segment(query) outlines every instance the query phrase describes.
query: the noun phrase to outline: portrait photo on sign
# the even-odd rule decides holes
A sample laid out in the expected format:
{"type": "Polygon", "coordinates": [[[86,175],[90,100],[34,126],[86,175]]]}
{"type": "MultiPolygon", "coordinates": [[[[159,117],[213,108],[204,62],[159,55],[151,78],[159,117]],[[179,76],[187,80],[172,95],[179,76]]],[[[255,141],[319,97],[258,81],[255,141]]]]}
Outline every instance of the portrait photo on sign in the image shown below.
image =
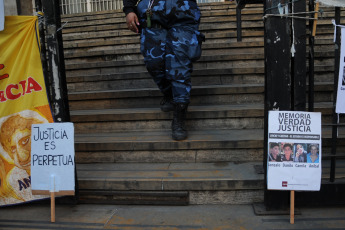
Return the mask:
{"type": "Polygon", "coordinates": [[[274,142],[270,142],[269,145],[269,151],[268,158],[270,162],[281,162],[281,152],[280,143],[274,142]]]}
{"type": "Polygon", "coordinates": [[[294,162],[298,162],[303,163],[307,162],[307,144],[305,143],[297,143],[293,145],[294,158],[294,162]]]}
{"type": "Polygon", "coordinates": [[[319,156],[319,145],[317,144],[308,144],[308,150],[307,159],[307,163],[320,163],[319,156]]]}

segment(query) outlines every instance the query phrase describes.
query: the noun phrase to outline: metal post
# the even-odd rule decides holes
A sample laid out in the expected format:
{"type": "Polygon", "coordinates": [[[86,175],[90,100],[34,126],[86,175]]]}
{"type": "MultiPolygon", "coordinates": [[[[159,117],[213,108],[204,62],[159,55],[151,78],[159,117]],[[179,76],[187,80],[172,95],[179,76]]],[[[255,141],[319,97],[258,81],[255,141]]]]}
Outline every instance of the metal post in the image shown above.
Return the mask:
{"type": "Polygon", "coordinates": [[[61,23],[60,14],[60,7],[59,0],[55,0],[51,1],[42,1],[42,6],[43,6],[45,22],[46,32],[46,40],[47,44],[48,58],[49,78],[47,82],[51,101],[50,101],[52,109],[54,120],[57,122],[65,122],[70,121],[70,115],[69,111],[67,89],[65,71],[64,57],[62,39],[61,23]]]}
{"type": "MultiPolygon", "coordinates": [[[[309,79],[308,98],[308,110],[309,112],[313,112],[314,110],[314,49],[315,39],[313,35],[312,34],[313,28],[313,24],[311,20],[309,23],[310,36],[309,34],[309,74],[308,72],[309,79]]],[[[315,3],[314,0],[309,0],[309,10],[310,12],[314,11],[315,7],[314,6],[315,3]]],[[[310,17],[314,17],[312,14],[310,17]]]]}
{"type": "MultiPolygon", "coordinates": [[[[51,101],[50,95],[52,94],[49,91],[50,87],[48,87],[49,77],[47,62],[46,51],[45,37],[43,21],[42,20],[41,22],[39,18],[39,29],[40,42],[41,46],[40,49],[40,53],[43,71],[45,81],[46,85],[46,88],[48,92],[48,100],[51,101]]],[[[38,12],[42,12],[42,5],[41,0],[35,0],[35,11],[38,12]]]]}
{"type": "MultiPolygon", "coordinates": [[[[293,89],[292,92],[292,110],[299,111],[306,111],[306,49],[306,21],[303,19],[292,19],[292,26],[291,39],[292,43],[291,49],[295,50],[295,52],[292,56],[291,64],[292,68],[291,72],[292,74],[291,80],[293,89]]],[[[301,0],[292,3],[292,13],[302,12],[306,12],[306,0],[301,0]]]]}
{"type": "MultiPolygon", "coordinates": [[[[336,28],[337,32],[335,47],[335,58],[334,77],[334,81],[333,100],[333,104],[332,135],[332,147],[331,152],[332,156],[331,160],[330,181],[330,182],[334,182],[335,180],[336,157],[335,159],[337,148],[337,141],[338,125],[337,127],[338,121],[338,116],[336,112],[335,111],[336,107],[336,103],[338,86],[338,82],[340,63],[340,50],[341,44],[340,37],[341,31],[339,27],[336,28]]],[[[335,21],[338,26],[340,23],[340,7],[336,7],[335,10],[335,21]]]]}
{"type": "MultiPolygon", "coordinates": [[[[264,160],[263,164],[265,172],[265,182],[267,179],[267,158],[268,148],[267,144],[268,126],[268,110],[291,110],[291,79],[290,56],[291,58],[290,49],[291,49],[290,42],[290,36],[291,22],[288,18],[274,17],[269,17],[265,19],[265,33],[264,37],[265,49],[265,127],[264,160]]],[[[267,190],[266,186],[264,196],[266,209],[270,210],[275,209],[284,209],[289,207],[289,192],[285,191],[277,191],[267,190]]],[[[281,1],[279,0],[265,0],[265,14],[279,14],[278,5],[281,1]]]]}
{"type": "Polygon", "coordinates": [[[236,7],[236,13],[237,29],[237,39],[238,43],[240,41],[242,41],[242,28],[241,13],[241,9],[240,9],[236,7]]]}

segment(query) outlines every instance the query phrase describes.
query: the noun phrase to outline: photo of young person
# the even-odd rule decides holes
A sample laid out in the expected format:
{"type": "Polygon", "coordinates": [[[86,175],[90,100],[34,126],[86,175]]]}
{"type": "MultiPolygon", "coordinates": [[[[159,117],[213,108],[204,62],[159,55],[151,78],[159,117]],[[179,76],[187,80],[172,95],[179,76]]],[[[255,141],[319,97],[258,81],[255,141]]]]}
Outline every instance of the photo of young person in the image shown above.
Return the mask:
{"type": "Polygon", "coordinates": [[[293,161],[293,149],[292,144],[289,143],[285,143],[283,147],[283,152],[284,154],[282,158],[282,161],[293,161]]]}
{"type": "Polygon", "coordinates": [[[281,160],[279,144],[274,142],[270,142],[272,143],[269,143],[270,147],[269,152],[269,161],[272,162],[281,162],[281,160]]]}
{"type": "Polygon", "coordinates": [[[294,147],[294,151],[295,153],[294,158],[294,162],[298,162],[303,163],[307,162],[307,151],[305,150],[306,144],[295,144],[294,147]]]}
{"type": "Polygon", "coordinates": [[[307,163],[319,163],[319,149],[317,144],[311,144],[307,147],[309,147],[309,153],[307,155],[307,163]]]}

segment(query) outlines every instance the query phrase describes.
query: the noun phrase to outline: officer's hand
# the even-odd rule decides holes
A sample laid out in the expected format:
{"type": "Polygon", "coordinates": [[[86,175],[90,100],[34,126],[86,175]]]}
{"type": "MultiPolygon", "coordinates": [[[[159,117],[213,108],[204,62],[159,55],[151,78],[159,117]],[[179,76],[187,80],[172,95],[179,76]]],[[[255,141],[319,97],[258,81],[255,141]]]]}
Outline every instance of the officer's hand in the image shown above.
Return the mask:
{"type": "Polygon", "coordinates": [[[126,18],[126,22],[129,30],[130,30],[136,33],[139,33],[139,28],[138,30],[139,22],[137,15],[135,13],[131,12],[132,13],[127,14],[126,18]]]}

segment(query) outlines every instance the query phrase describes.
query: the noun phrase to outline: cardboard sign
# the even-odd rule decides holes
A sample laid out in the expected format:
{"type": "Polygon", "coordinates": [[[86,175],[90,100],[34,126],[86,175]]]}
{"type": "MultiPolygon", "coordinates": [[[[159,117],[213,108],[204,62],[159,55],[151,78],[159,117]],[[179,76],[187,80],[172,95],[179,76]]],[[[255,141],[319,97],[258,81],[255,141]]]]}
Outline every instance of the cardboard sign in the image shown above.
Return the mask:
{"type": "Polygon", "coordinates": [[[268,189],[279,190],[287,190],[316,191],[320,190],[321,180],[321,113],[298,112],[284,111],[269,111],[268,155],[267,168],[267,181],[268,189]]]}
{"type": "Polygon", "coordinates": [[[54,192],[59,195],[73,195],[74,192],[70,193],[66,191],[74,191],[75,187],[75,179],[74,172],[75,166],[74,155],[74,130],[73,123],[52,123],[48,124],[38,124],[32,125],[31,146],[31,179],[33,194],[49,194],[49,192],[54,192]]]}
{"type": "Polygon", "coordinates": [[[345,4],[344,0],[318,0],[318,1],[327,6],[343,7],[345,7],[345,4]]]}
{"type": "Polygon", "coordinates": [[[0,31],[3,31],[4,29],[4,23],[5,19],[4,12],[4,4],[3,0],[0,0],[0,31]]]}
{"type": "Polygon", "coordinates": [[[336,109],[336,113],[345,113],[345,27],[342,27],[341,30],[341,48],[340,61],[339,70],[338,89],[337,94],[336,109]]]}

